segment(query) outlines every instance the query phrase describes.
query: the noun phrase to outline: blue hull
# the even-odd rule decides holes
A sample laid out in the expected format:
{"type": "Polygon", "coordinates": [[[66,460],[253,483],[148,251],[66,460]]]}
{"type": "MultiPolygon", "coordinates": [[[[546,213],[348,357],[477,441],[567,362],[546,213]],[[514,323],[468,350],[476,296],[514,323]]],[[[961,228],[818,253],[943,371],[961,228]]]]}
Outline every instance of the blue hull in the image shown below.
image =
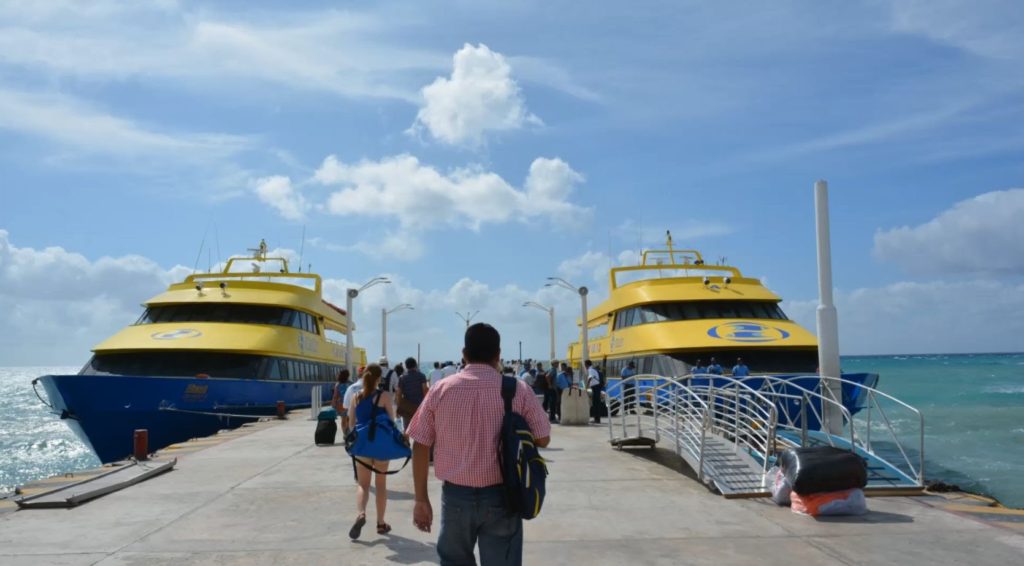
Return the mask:
{"type": "Polygon", "coordinates": [[[134,429],[148,429],[150,452],[192,438],[211,435],[222,429],[235,428],[255,419],[237,415],[265,416],[275,414],[277,401],[284,401],[288,410],[310,406],[312,386],[323,385],[325,400],[331,392],[330,383],[244,379],[87,375],[47,375],[39,379],[54,407],[82,440],[87,443],[103,463],[123,459],[132,453],[134,429]]]}

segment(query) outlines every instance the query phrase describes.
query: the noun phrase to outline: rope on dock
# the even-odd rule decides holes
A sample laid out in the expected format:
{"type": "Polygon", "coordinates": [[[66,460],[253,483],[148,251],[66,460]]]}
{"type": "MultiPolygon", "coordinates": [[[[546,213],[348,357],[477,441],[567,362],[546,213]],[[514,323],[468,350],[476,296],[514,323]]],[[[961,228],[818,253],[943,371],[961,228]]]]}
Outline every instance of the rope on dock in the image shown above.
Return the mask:
{"type": "Polygon", "coordinates": [[[273,415],[262,415],[238,414],[218,412],[202,411],[186,410],[169,407],[160,407],[160,411],[167,411],[183,413],[213,416],[233,418],[264,419],[271,420],[275,418],[273,415]]]}

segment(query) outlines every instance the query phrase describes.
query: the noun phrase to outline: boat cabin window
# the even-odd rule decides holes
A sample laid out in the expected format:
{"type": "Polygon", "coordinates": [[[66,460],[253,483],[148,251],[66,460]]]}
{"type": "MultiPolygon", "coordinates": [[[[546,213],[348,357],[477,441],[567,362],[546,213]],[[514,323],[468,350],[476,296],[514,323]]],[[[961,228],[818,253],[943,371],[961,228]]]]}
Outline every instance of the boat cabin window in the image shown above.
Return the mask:
{"type": "Polygon", "coordinates": [[[217,322],[272,325],[292,327],[316,334],[320,334],[318,320],[311,314],[297,310],[274,306],[218,303],[208,304],[199,304],[189,303],[185,304],[155,306],[147,308],[136,324],[180,322],[217,322]]]}
{"type": "Polygon", "coordinates": [[[769,301],[687,301],[686,302],[658,303],[632,307],[617,311],[613,328],[619,329],[637,325],[671,321],[711,319],[762,319],[789,320],[777,303],[769,301]]]}
{"type": "Polygon", "coordinates": [[[202,374],[215,378],[258,379],[300,381],[334,381],[343,366],[339,364],[256,355],[213,352],[181,351],[164,352],[146,352],[107,354],[100,354],[93,357],[79,373],[86,375],[115,375],[192,377],[202,374]]]}

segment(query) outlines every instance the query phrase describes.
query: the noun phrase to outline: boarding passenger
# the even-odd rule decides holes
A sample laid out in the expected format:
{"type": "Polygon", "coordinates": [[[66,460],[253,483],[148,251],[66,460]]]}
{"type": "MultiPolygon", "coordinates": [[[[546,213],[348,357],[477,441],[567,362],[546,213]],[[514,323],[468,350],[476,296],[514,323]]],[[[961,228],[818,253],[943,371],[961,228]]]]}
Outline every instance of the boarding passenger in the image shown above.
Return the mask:
{"type": "Polygon", "coordinates": [[[432,388],[444,375],[441,366],[440,362],[435,361],[433,368],[428,375],[429,385],[432,388]]]}
{"type": "Polygon", "coordinates": [[[396,393],[397,412],[407,426],[422,402],[429,388],[426,377],[418,370],[418,365],[415,358],[409,357],[405,362],[405,367],[409,369],[399,378],[399,383],[396,393]]]}
{"type": "MultiPolygon", "coordinates": [[[[346,388],[342,400],[342,404],[341,408],[343,416],[342,421],[342,431],[346,437],[351,428],[354,428],[354,424],[348,416],[353,406],[353,403],[357,395],[362,391],[363,385],[363,380],[359,379],[346,388]]],[[[365,375],[366,369],[361,367],[359,375],[365,375]]]]}
{"type": "Polygon", "coordinates": [[[695,364],[691,367],[691,373],[694,375],[701,375],[707,373],[707,368],[701,364],[703,360],[697,359],[695,364]]]}
{"type": "Polygon", "coordinates": [[[737,358],[736,365],[732,369],[732,377],[746,377],[750,375],[749,368],[743,362],[742,358],[737,358]]]}
{"type": "MultiPolygon", "coordinates": [[[[391,526],[384,521],[387,502],[386,474],[389,464],[389,460],[379,460],[357,457],[364,465],[356,466],[357,482],[357,518],[349,532],[350,539],[358,539],[366,522],[366,508],[368,503],[371,473],[375,476],[376,525],[378,534],[386,534],[391,531],[391,526]],[[373,473],[367,466],[373,467],[373,473]]],[[[359,393],[355,395],[349,413],[353,426],[372,419],[375,405],[386,412],[393,420],[395,416],[391,393],[380,389],[381,367],[372,364],[367,367],[362,376],[362,386],[359,393]]]]}
{"type": "Polygon", "coordinates": [[[600,374],[589,359],[584,362],[587,375],[587,385],[591,391],[591,416],[595,424],[600,424],[603,410],[601,394],[603,390],[602,381],[600,374]]]}
{"type": "Polygon", "coordinates": [[[710,360],[709,366],[707,368],[707,373],[714,375],[722,375],[723,371],[721,367],[713,356],[710,360]]]}
{"type": "Polygon", "coordinates": [[[448,377],[455,374],[457,371],[452,361],[446,361],[443,367],[442,371],[443,373],[442,377],[448,377]]]}
{"type": "Polygon", "coordinates": [[[337,380],[333,387],[333,391],[331,405],[335,410],[337,414],[341,417],[342,427],[343,431],[347,429],[347,416],[343,412],[343,404],[344,394],[350,383],[350,373],[347,368],[343,368],[338,373],[337,380]]]}
{"type": "Polygon", "coordinates": [[[396,370],[389,367],[389,362],[386,356],[381,356],[378,361],[378,365],[381,367],[382,373],[382,378],[380,381],[379,386],[382,390],[393,394],[397,388],[399,375],[396,370]]]}
{"type": "Polygon", "coordinates": [[[630,360],[620,373],[622,388],[621,396],[622,402],[622,406],[621,410],[625,415],[626,408],[631,406],[635,409],[639,405],[639,401],[636,396],[636,381],[631,379],[637,375],[636,366],[635,362],[630,360]]]}
{"type": "Polygon", "coordinates": [[[556,388],[558,361],[552,360],[549,370],[542,376],[544,400],[543,407],[549,414],[551,423],[554,421],[552,404],[556,403],[556,388]]]}
{"type": "MultiPolygon", "coordinates": [[[[498,445],[505,408],[501,393],[503,379],[497,368],[500,357],[500,337],[497,330],[485,323],[476,323],[466,329],[463,350],[467,365],[463,371],[442,381],[429,392],[409,427],[408,434],[415,442],[413,450],[413,471],[415,491],[414,524],[423,532],[430,532],[433,522],[433,511],[428,491],[428,453],[431,446],[435,449],[434,469],[436,477],[443,482],[442,490],[440,532],[436,546],[441,564],[475,564],[474,547],[478,546],[482,566],[522,564],[523,526],[519,515],[510,511],[506,502],[502,472],[498,459],[498,445]]],[[[512,409],[526,419],[538,447],[546,447],[550,440],[550,427],[539,403],[528,386],[517,379],[512,409]]]]}

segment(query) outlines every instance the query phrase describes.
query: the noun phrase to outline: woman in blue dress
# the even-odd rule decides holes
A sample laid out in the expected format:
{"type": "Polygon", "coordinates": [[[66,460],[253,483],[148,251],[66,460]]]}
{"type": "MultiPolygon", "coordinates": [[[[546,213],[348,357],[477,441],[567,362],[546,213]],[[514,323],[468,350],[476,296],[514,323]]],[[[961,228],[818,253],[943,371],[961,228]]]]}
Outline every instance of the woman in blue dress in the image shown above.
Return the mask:
{"type": "MultiPolygon", "coordinates": [[[[386,474],[371,472],[367,465],[376,471],[384,472],[388,471],[389,461],[358,457],[356,458],[365,465],[356,466],[357,476],[357,518],[349,533],[350,538],[356,539],[360,536],[362,527],[366,524],[366,508],[368,503],[371,474],[375,475],[375,493],[377,533],[382,534],[390,533],[391,527],[384,519],[387,502],[386,474]]],[[[350,404],[349,415],[353,427],[372,420],[375,402],[379,410],[385,410],[393,421],[395,417],[392,393],[379,388],[382,372],[381,367],[376,364],[369,364],[361,375],[362,387],[350,404]]]]}

